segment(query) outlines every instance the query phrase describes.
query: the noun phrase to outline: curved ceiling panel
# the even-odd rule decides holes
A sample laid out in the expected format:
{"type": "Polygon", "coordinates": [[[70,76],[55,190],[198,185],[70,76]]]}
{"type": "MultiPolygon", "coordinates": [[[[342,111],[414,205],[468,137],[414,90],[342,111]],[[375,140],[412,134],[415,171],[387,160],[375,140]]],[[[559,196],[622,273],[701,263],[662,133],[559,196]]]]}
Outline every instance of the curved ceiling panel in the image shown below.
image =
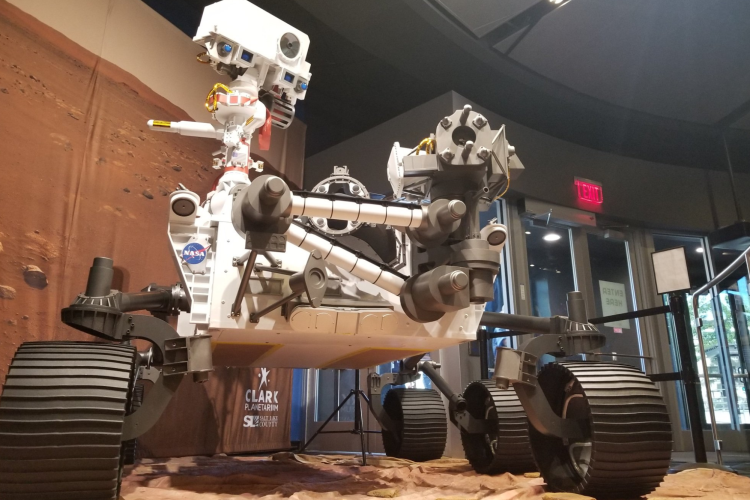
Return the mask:
{"type": "Polygon", "coordinates": [[[508,118],[554,136],[597,149],[658,162],[706,168],[725,169],[721,135],[726,132],[736,169],[750,171],[750,136],[744,127],[750,107],[750,42],[750,2],[682,0],[607,2],[584,0],[509,0],[502,2],[487,0],[396,0],[333,2],[322,0],[297,0],[298,4],[335,31],[369,53],[433,89],[437,85],[458,92],[508,118]]]}

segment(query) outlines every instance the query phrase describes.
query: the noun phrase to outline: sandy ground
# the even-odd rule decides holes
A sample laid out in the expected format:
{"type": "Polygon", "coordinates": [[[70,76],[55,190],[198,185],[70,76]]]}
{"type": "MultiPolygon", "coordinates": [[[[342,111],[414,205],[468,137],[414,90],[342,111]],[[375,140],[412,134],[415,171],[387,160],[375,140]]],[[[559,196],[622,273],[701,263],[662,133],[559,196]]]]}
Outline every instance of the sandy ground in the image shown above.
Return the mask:
{"type": "MultiPolygon", "coordinates": [[[[402,499],[479,499],[498,500],[543,499],[544,492],[543,479],[506,474],[493,477],[475,474],[465,460],[451,459],[417,464],[389,459],[371,459],[373,465],[359,466],[356,458],[304,456],[277,453],[274,457],[190,457],[165,460],[144,460],[130,470],[124,479],[121,496],[123,500],[164,500],[295,499],[328,499],[339,498],[360,499],[373,498],[375,490],[383,490],[402,499]]],[[[649,496],[650,500],[678,499],[683,498],[715,500],[750,500],[750,478],[722,472],[704,469],[689,471],[667,476],[661,486],[649,496]]]]}

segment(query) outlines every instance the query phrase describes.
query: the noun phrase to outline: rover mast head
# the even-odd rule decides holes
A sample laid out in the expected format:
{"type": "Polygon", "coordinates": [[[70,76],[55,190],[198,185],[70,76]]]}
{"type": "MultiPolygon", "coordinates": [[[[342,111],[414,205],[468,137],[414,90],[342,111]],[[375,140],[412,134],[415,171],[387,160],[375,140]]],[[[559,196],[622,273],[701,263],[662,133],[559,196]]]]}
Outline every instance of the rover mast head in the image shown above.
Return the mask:
{"type": "Polygon", "coordinates": [[[280,128],[287,128],[293,119],[296,99],[304,99],[311,75],[310,66],[306,59],[310,41],[307,35],[245,0],[222,0],[205,7],[194,41],[206,48],[206,52],[199,55],[199,60],[210,64],[219,73],[228,75],[244,87],[254,86],[260,94],[270,93],[273,97],[273,106],[267,106],[271,111],[274,125],[280,128]]]}

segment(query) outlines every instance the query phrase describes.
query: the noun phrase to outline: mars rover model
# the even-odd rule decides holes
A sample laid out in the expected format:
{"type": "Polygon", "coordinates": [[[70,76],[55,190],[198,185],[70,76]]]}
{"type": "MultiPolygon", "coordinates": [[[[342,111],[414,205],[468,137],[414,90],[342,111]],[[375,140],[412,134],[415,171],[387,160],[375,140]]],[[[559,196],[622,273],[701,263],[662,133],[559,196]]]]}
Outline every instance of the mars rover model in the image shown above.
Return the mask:
{"type": "Polygon", "coordinates": [[[445,444],[448,421],[441,393],[447,399],[449,420],[460,429],[466,455],[478,473],[525,472],[538,467],[550,488],[601,496],[647,494],[661,481],[669,465],[672,438],[667,409],[657,388],[643,373],[629,366],[601,362],[563,361],[537,368],[543,353],[563,359],[600,350],[606,339],[588,320],[580,292],[569,293],[569,317],[539,318],[483,312],[491,298],[507,231],[500,223],[480,227],[478,214],[506,190],[510,177],[522,168],[505,136],[505,129],[493,130],[485,118],[468,106],[441,120],[432,134],[413,149],[394,144],[386,169],[394,193],[392,201],[371,199],[365,186],[340,167],[310,192],[291,190],[281,177],[259,174],[263,164],[253,161],[248,147],[255,132],[264,148],[274,127],[286,128],[293,118],[295,100],[304,98],[310,79],[307,36],[244,0],[224,0],[206,7],[195,41],[206,48],[198,58],[232,79],[229,85],[216,84],[205,103],[217,123],[149,121],[153,130],[217,139],[224,144],[214,166],[224,174],[205,199],[183,187],[171,194],[167,231],[180,282],[173,286],[151,286],[139,292],[112,291],[113,261],[100,256],[93,261],[86,289],[61,314],[64,323],[108,342],[50,342],[22,344],[13,359],[0,402],[0,496],[5,499],[117,499],[122,471],[124,443],[144,433],[155,423],[186,376],[205,382],[214,365],[360,369],[400,359],[399,372],[367,377],[372,409],[382,428],[387,454],[422,461],[441,457],[445,444]],[[475,339],[480,324],[539,334],[517,349],[498,349],[494,380],[473,382],[461,393],[455,393],[422,354],[475,339]],[[138,377],[154,382],[144,401],[133,412],[133,388],[138,377]],[[391,388],[415,380],[423,372],[439,390],[391,388]],[[129,340],[150,340],[152,348],[139,353],[129,340]],[[165,319],[177,315],[176,331],[165,319]]]}

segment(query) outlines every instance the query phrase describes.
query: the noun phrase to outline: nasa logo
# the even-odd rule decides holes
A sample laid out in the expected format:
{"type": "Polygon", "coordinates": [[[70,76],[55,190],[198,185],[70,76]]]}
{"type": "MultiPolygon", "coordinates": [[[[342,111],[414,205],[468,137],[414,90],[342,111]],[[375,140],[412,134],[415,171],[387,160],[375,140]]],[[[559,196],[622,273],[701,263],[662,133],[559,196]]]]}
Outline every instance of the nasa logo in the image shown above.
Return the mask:
{"type": "Polygon", "coordinates": [[[258,385],[258,389],[249,389],[245,391],[244,398],[245,399],[244,408],[245,412],[252,412],[252,414],[244,415],[243,422],[243,427],[248,428],[266,427],[271,428],[276,428],[279,424],[279,415],[280,407],[278,390],[272,390],[271,370],[266,368],[260,368],[257,376],[260,380],[258,385]]]}
{"type": "Polygon", "coordinates": [[[182,252],[182,257],[184,261],[188,264],[198,264],[204,261],[206,257],[208,249],[203,247],[200,243],[190,243],[185,246],[182,252]]]}

